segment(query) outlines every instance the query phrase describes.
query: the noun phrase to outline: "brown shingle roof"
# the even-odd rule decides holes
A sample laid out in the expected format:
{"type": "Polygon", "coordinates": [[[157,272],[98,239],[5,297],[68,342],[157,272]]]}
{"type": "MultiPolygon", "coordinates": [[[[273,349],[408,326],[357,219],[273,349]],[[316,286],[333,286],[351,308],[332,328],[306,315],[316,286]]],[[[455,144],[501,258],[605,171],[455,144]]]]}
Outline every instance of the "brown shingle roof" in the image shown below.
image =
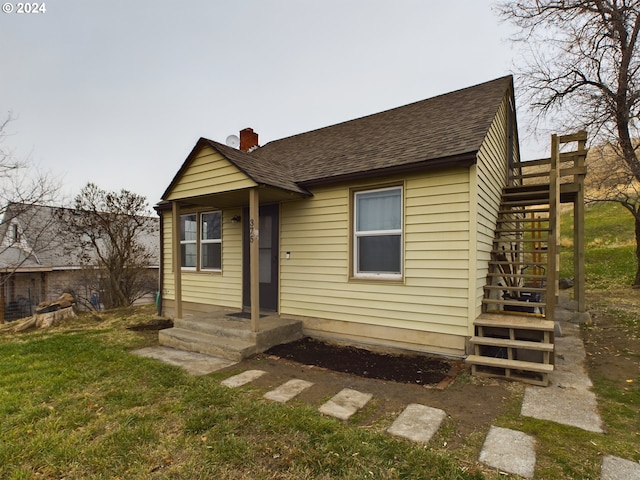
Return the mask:
{"type": "Polygon", "coordinates": [[[359,175],[380,173],[405,168],[419,168],[454,164],[463,160],[467,166],[472,163],[496,115],[505,95],[513,92],[513,81],[511,75],[498,79],[382,112],[271,142],[249,153],[238,150],[205,138],[200,139],[162,197],[166,198],[200,148],[205,145],[211,146],[257,183],[271,186],[298,193],[309,194],[304,187],[315,183],[338,180],[359,175]]]}
{"type": "Polygon", "coordinates": [[[289,171],[285,173],[297,183],[302,184],[368,171],[373,171],[465,155],[475,155],[484,139],[505,95],[512,87],[512,76],[507,76],[485,83],[357,119],[268,143],[251,154],[286,165],[289,171]]]}

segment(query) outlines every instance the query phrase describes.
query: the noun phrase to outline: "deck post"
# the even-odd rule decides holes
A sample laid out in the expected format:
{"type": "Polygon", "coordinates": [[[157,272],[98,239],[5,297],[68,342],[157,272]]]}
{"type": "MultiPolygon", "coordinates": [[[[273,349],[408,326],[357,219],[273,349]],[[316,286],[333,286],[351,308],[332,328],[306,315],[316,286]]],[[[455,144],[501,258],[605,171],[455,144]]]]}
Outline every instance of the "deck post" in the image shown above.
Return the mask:
{"type": "Polygon", "coordinates": [[[259,318],[260,312],[259,297],[259,225],[259,193],[257,187],[249,189],[249,213],[250,271],[251,326],[253,332],[259,332],[259,318]]]}
{"type": "Polygon", "coordinates": [[[175,318],[182,318],[182,304],[181,281],[181,259],[180,236],[180,204],[176,201],[172,201],[172,254],[173,262],[174,284],[175,318]]]}
{"type": "Polygon", "coordinates": [[[549,185],[549,222],[548,253],[545,317],[549,320],[554,320],[555,307],[557,302],[557,293],[559,289],[559,214],[560,196],[559,173],[560,168],[559,155],[559,137],[554,133],[551,138],[551,158],[549,185]]]}
{"type": "MultiPolygon", "coordinates": [[[[584,201],[584,174],[577,174],[574,178],[574,182],[577,186],[577,191],[574,203],[574,299],[577,303],[578,312],[582,313],[586,311],[585,292],[585,252],[584,223],[585,206],[584,201]]],[[[575,160],[574,166],[578,168],[584,168],[586,155],[578,154],[575,160]]],[[[586,147],[586,132],[582,131],[583,137],[578,140],[578,152],[583,152],[586,147]]]]}

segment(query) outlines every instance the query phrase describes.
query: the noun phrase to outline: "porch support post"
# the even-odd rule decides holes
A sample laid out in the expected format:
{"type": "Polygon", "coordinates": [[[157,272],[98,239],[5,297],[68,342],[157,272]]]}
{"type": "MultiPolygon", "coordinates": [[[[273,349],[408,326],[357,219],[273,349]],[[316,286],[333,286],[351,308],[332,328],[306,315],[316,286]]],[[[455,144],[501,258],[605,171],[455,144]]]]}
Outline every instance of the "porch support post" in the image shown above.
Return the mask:
{"type": "Polygon", "coordinates": [[[172,258],[173,262],[174,284],[175,318],[182,318],[182,304],[181,281],[181,260],[180,237],[180,204],[176,201],[172,201],[172,258]]]}
{"type": "Polygon", "coordinates": [[[251,310],[251,327],[253,332],[259,332],[259,317],[260,313],[259,296],[259,205],[259,195],[258,188],[254,187],[249,190],[249,220],[250,262],[250,288],[251,310]]]}

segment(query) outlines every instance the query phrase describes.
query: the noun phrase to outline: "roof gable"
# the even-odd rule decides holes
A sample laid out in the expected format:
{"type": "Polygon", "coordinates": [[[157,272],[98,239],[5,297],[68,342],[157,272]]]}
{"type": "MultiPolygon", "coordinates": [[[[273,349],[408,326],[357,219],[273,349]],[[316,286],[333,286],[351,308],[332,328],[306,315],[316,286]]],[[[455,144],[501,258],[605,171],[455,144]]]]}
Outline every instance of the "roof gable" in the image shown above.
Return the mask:
{"type": "MultiPolygon", "coordinates": [[[[219,154],[224,161],[224,165],[231,165],[239,175],[234,180],[235,186],[229,184],[226,188],[242,188],[263,184],[299,193],[307,194],[308,192],[300,187],[290,179],[288,175],[282,173],[287,169],[283,166],[259,157],[261,155],[253,155],[205,138],[200,138],[162,196],[162,200],[170,200],[176,196],[175,192],[190,173],[198,159],[209,150],[219,154]]],[[[212,166],[209,175],[212,181],[219,172],[214,171],[225,167],[220,164],[216,167],[212,166]]],[[[220,193],[213,190],[207,193],[220,193]]],[[[182,191],[178,196],[183,197],[184,193],[182,191]]],[[[206,175],[201,172],[197,173],[201,176],[206,175]]],[[[230,181],[229,177],[225,181],[230,181]]]]}

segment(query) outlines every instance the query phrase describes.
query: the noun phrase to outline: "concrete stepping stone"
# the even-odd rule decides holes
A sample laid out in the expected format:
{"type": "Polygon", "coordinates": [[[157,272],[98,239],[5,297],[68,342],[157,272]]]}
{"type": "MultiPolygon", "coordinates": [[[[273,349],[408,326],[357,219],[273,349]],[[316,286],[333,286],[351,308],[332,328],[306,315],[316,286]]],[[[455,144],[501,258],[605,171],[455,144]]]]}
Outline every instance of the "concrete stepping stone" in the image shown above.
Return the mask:
{"type": "Polygon", "coordinates": [[[321,413],[343,420],[347,420],[360,409],[365,406],[372,397],[372,394],[363,393],[356,390],[345,388],[318,409],[321,413]]]}
{"type": "Polygon", "coordinates": [[[579,336],[578,327],[572,325],[565,327],[565,336],[555,338],[556,358],[554,371],[549,376],[549,387],[526,387],[521,409],[521,415],[572,426],[585,430],[598,433],[603,433],[601,417],[598,412],[596,396],[590,389],[592,385],[586,369],[586,354],[583,343],[579,336]]]}
{"type": "Polygon", "coordinates": [[[210,355],[194,352],[190,352],[163,346],[153,346],[132,351],[132,353],[143,357],[154,358],[168,364],[178,366],[183,368],[189,373],[193,375],[205,375],[236,364],[238,362],[210,355]]]}
{"type": "Polygon", "coordinates": [[[222,381],[221,384],[228,387],[234,388],[239,387],[255,380],[265,374],[267,372],[260,370],[248,370],[242,373],[228,378],[222,381]]]}
{"type": "Polygon", "coordinates": [[[288,381],[276,388],[268,392],[264,396],[266,399],[278,402],[285,403],[313,385],[314,383],[299,379],[293,379],[288,381]]]}
{"type": "Polygon", "coordinates": [[[640,463],[613,456],[604,456],[601,471],[601,480],[618,480],[622,479],[629,480],[640,480],[640,463]]]}
{"type": "Polygon", "coordinates": [[[535,453],[535,442],[534,438],[522,432],[504,428],[492,426],[488,433],[481,451],[479,461],[489,466],[508,473],[519,475],[526,478],[533,478],[536,458],[535,453]]]}
{"type": "Polygon", "coordinates": [[[427,444],[435,433],[446,416],[446,414],[443,410],[426,406],[419,404],[410,404],[404,410],[387,430],[387,432],[393,435],[406,438],[412,441],[427,444]]]}

